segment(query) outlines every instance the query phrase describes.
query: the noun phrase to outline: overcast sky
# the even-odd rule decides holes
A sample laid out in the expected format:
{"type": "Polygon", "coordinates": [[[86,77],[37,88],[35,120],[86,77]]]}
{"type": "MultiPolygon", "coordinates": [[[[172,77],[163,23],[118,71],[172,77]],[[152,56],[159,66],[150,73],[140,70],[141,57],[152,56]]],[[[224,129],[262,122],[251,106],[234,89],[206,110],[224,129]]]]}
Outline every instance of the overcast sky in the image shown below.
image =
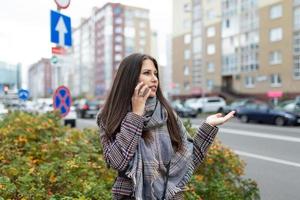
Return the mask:
{"type": "MultiPolygon", "coordinates": [[[[19,62],[22,64],[25,73],[29,65],[34,63],[42,57],[51,58],[51,47],[55,45],[50,42],[50,10],[56,10],[56,5],[54,0],[1,0],[0,13],[0,61],[9,62],[7,63],[15,64],[19,62]]],[[[71,0],[70,6],[61,12],[70,17],[72,21],[72,27],[77,27],[82,17],[87,17],[91,15],[91,11],[94,6],[99,7],[103,6],[106,2],[118,2],[123,4],[146,8],[150,10],[150,20],[152,29],[157,31],[159,39],[158,46],[159,55],[165,55],[166,51],[165,43],[167,34],[171,33],[171,20],[172,4],[171,0],[121,0],[117,1],[113,0],[109,1],[103,0],[71,0]]],[[[165,56],[159,58],[160,64],[166,64],[165,56]]]]}

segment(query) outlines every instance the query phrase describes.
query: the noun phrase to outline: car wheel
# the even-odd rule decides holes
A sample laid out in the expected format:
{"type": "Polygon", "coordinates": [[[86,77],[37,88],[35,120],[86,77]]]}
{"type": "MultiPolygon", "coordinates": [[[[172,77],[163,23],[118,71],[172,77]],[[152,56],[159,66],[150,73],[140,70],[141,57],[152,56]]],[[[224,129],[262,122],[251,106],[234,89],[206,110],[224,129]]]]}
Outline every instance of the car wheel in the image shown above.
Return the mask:
{"type": "Polygon", "coordinates": [[[241,118],[240,118],[243,123],[247,123],[249,120],[248,116],[246,115],[242,115],[241,118]]]}
{"type": "Polygon", "coordinates": [[[279,126],[283,126],[285,123],[285,119],[282,117],[276,117],[274,121],[275,125],[279,126]]]}
{"type": "Polygon", "coordinates": [[[223,112],[223,108],[221,108],[223,107],[219,108],[217,112],[222,113],[223,112]]]}

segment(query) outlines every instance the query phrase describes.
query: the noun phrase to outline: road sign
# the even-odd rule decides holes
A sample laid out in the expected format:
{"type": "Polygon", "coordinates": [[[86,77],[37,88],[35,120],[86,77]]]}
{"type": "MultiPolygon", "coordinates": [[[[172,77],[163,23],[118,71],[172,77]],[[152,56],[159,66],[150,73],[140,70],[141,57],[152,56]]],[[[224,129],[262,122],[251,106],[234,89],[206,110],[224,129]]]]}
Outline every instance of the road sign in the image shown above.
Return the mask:
{"type": "Polygon", "coordinates": [[[52,64],[57,64],[58,62],[58,57],[54,55],[55,56],[52,56],[50,60],[52,64]]]}
{"type": "Polygon", "coordinates": [[[22,89],[21,88],[18,92],[18,95],[19,99],[23,100],[24,101],[28,100],[29,96],[29,91],[22,89]]]}
{"type": "Polygon", "coordinates": [[[70,92],[68,88],[64,86],[59,86],[56,90],[53,96],[53,106],[55,110],[59,110],[60,112],[60,116],[63,117],[64,117],[69,113],[72,102],[71,96],[70,92]]]}
{"type": "Polygon", "coordinates": [[[59,8],[64,9],[65,9],[69,6],[70,2],[70,0],[55,0],[55,2],[59,8]]]}
{"type": "Polygon", "coordinates": [[[72,35],[71,24],[71,18],[58,12],[52,11],[51,9],[51,42],[58,44],[61,46],[72,46],[72,40],[71,33],[72,35]]]}
{"type": "Polygon", "coordinates": [[[56,54],[61,55],[66,53],[66,50],[62,47],[52,47],[52,54],[56,54]]]}

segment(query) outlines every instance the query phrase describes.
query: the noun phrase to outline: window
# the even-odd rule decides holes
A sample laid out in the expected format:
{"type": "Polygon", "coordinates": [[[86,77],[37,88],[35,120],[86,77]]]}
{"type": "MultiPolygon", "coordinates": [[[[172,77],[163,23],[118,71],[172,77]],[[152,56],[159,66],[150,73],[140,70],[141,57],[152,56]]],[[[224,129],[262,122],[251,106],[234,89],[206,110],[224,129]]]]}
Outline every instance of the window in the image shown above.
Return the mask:
{"type": "Polygon", "coordinates": [[[191,55],[190,50],[185,50],[184,53],[184,59],[186,60],[190,59],[191,55]]]}
{"type": "Polygon", "coordinates": [[[191,7],[191,3],[185,3],[183,8],[184,12],[191,12],[192,8],[191,7]]]}
{"type": "Polygon", "coordinates": [[[184,68],[184,75],[187,76],[189,75],[189,67],[185,65],[184,68]]]}
{"type": "Polygon", "coordinates": [[[282,28],[274,28],[270,30],[269,37],[271,42],[274,42],[282,40],[283,33],[282,32],[282,28]]]}
{"type": "Polygon", "coordinates": [[[215,66],[213,62],[208,62],[207,67],[207,71],[210,72],[214,72],[215,70],[215,66]]]}
{"type": "Polygon", "coordinates": [[[119,43],[121,43],[123,39],[121,35],[117,35],[115,38],[115,41],[119,43]]]}
{"type": "Polygon", "coordinates": [[[271,82],[271,86],[276,87],[281,86],[282,80],[281,82],[281,78],[279,74],[271,74],[270,80],[271,82]]]}
{"type": "MultiPolygon", "coordinates": [[[[214,85],[214,84],[213,80],[207,80],[207,88],[208,90],[212,90],[214,85]]],[[[210,101],[209,99],[208,101],[210,101]]]]}
{"type": "Polygon", "coordinates": [[[215,27],[213,26],[212,26],[208,28],[207,31],[207,37],[214,37],[216,33],[215,27]]]}
{"type": "Polygon", "coordinates": [[[122,51],[122,46],[120,45],[115,45],[115,51],[118,52],[122,51]]]}
{"type": "Polygon", "coordinates": [[[294,78],[296,79],[300,79],[300,56],[294,56],[294,71],[293,69],[294,73],[294,78]]]}
{"type": "Polygon", "coordinates": [[[269,58],[269,62],[271,65],[280,64],[282,63],[282,55],[280,51],[274,51],[270,53],[269,58]]]}
{"type": "Polygon", "coordinates": [[[230,28],[230,20],[228,19],[226,19],[225,24],[226,28],[230,28]]]}
{"type": "Polygon", "coordinates": [[[115,19],[115,24],[122,24],[122,18],[118,17],[115,19]]]}
{"type": "Polygon", "coordinates": [[[115,33],[122,33],[122,27],[118,26],[119,27],[115,27],[115,33]]]}
{"type": "Polygon", "coordinates": [[[196,36],[201,35],[202,28],[201,27],[201,21],[196,21],[198,22],[194,22],[193,25],[193,36],[196,36]]]}
{"type": "Polygon", "coordinates": [[[135,29],[131,27],[125,27],[124,33],[125,37],[134,38],[135,36],[135,29]]]}
{"type": "Polygon", "coordinates": [[[245,87],[248,88],[253,88],[254,86],[254,77],[250,76],[246,76],[245,79],[245,87]]]}
{"type": "Polygon", "coordinates": [[[270,10],[270,19],[274,19],[278,18],[282,16],[282,6],[281,4],[277,4],[279,5],[272,6],[270,10]]]}
{"type": "Polygon", "coordinates": [[[121,62],[122,56],[121,54],[115,54],[115,61],[119,62],[120,60],[121,62]]]}
{"type": "Polygon", "coordinates": [[[296,29],[300,29],[300,7],[299,7],[295,9],[294,12],[294,28],[296,29]]]}
{"type": "Polygon", "coordinates": [[[215,54],[216,48],[215,50],[215,45],[213,44],[209,44],[207,47],[207,53],[208,55],[212,55],[215,54]]]}
{"type": "Polygon", "coordinates": [[[196,37],[198,38],[194,38],[193,41],[193,52],[194,54],[199,53],[201,53],[202,49],[202,41],[200,37],[196,37]]]}
{"type": "Polygon", "coordinates": [[[185,34],[184,37],[184,44],[190,44],[191,42],[191,34],[185,34]]]}

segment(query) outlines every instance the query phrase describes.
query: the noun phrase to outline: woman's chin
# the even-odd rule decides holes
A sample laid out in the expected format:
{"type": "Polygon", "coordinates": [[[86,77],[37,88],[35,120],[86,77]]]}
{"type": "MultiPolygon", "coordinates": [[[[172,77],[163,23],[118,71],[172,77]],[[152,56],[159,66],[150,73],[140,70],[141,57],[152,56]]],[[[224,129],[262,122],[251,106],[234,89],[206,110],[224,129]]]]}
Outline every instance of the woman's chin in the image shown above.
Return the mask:
{"type": "Polygon", "coordinates": [[[150,97],[155,97],[156,96],[156,92],[152,92],[152,90],[149,96],[150,97]]]}

